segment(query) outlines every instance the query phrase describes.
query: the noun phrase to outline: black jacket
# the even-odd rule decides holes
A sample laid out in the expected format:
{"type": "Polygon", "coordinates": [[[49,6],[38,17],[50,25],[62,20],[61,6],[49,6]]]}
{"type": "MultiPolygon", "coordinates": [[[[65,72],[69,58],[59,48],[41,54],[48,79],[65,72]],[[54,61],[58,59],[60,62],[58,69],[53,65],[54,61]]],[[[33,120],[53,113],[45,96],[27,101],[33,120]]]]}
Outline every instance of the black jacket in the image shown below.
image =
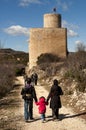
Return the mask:
{"type": "Polygon", "coordinates": [[[26,100],[33,100],[33,97],[36,103],[37,101],[37,99],[35,89],[32,85],[27,84],[23,89],[22,87],[21,94],[23,99],[26,100]]]}
{"type": "Polygon", "coordinates": [[[60,95],[63,95],[63,92],[60,86],[56,85],[53,85],[51,88],[51,89],[47,98],[47,103],[49,99],[51,99],[50,102],[50,108],[54,109],[52,110],[59,108],[61,108],[61,104],[60,95]]]}

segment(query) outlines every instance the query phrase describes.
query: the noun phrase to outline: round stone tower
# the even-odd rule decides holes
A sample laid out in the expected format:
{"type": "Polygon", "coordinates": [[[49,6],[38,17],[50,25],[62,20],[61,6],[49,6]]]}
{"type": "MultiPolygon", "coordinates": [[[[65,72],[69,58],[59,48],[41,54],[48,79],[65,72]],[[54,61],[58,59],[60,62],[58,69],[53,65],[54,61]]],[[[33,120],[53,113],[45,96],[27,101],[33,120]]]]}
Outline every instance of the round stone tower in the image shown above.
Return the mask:
{"type": "Polygon", "coordinates": [[[47,28],[45,27],[50,28],[61,28],[61,15],[59,14],[45,14],[44,17],[44,28],[47,28]]]}

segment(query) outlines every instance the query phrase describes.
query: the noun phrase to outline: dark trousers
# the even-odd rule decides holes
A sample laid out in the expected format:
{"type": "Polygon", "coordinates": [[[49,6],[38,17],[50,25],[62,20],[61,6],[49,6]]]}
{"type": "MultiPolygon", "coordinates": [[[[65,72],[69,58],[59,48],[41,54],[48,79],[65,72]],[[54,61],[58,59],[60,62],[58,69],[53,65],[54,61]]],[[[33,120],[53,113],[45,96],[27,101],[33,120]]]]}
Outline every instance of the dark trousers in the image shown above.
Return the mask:
{"type": "Polygon", "coordinates": [[[37,79],[35,79],[35,85],[37,85],[37,79]]]}
{"type": "Polygon", "coordinates": [[[25,120],[32,119],[33,117],[33,101],[32,100],[30,101],[31,100],[27,101],[29,100],[24,100],[24,114],[25,120]]]}
{"type": "Polygon", "coordinates": [[[54,110],[52,110],[52,115],[53,117],[58,119],[59,113],[59,108],[58,108],[54,110]]]}

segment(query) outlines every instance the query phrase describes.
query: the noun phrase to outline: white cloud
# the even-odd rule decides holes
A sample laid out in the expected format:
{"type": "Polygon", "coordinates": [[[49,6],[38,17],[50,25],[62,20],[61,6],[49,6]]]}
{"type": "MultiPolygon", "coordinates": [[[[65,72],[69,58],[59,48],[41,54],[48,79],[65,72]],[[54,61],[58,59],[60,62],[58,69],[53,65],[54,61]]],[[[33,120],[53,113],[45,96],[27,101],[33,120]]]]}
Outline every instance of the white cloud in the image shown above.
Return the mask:
{"type": "Polygon", "coordinates": [[[20,0],[20,1],[19,5],[25,7],[23,6],[28,6],[30,4],[41,4],[41,1],[39,0],[20,0]]]}
{"type": "Polygon", "coordinates": [[[67,29],[67,34],[69,37],[73,37],[78,36],[78,32],[77,34],[75,31],[67,29]]]}
{"type": "Polygon", "coordinates": [[[78,33],[74,31],[79,28],[78,25],[76,25],[66,22],[68,21],[63,20],[62,23],[62,27],[68,28],[67,29],[67,34],[69,37],[73,37],[78,36],[78,33]]]}
{"type": "Polygon", "coordinates": [[[79,40],[75,41],[75,44],[80,45],[81,44],[85,44],[83,43],[85,42],[79,40]]]}
{"type": "Polygon", "coordinates": [[[14,25],[12,26],[11,26],[7,28],[4,29],[4,33],[5,32],[8,34],[15,36],[20,35],[24,35],[29,36],[29,29],[25,27],[23,27],[19,25],[14,25]]]}
{"type": "Polygon", "coordinates": [[[68,21],[63,20],[62,23],[62,27],[66,27],[70,29],[79,29],[79,26],[71,23],[66,22],[68,21]]]}

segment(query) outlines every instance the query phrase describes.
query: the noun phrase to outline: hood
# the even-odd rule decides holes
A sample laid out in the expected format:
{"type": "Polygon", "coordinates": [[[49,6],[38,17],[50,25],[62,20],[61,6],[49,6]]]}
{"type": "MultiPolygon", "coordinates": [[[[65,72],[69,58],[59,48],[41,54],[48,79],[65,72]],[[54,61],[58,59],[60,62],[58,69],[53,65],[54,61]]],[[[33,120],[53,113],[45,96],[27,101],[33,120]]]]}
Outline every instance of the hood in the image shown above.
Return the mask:
{"type": "Polygon", "coordinates": [[[43,97],[42,97],[38,100],[41,102],[45,102],[45,98],[43,97]]]}

